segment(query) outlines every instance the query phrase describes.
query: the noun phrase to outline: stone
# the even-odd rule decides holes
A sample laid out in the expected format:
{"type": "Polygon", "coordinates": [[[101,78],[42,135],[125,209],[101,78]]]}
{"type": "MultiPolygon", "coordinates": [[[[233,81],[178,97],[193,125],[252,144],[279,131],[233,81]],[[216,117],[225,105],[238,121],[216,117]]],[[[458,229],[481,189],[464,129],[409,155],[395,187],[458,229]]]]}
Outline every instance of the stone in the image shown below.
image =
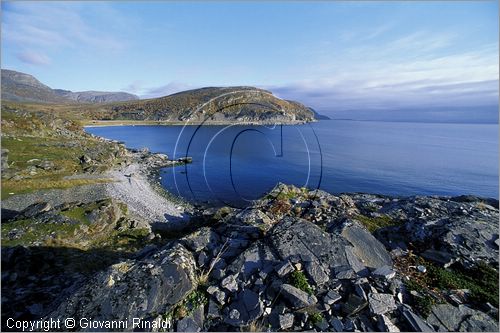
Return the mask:
{"type": "Polygon", "coordinates": [[[225,303],[226,298],[226,294],[216,286],[211,286],[207,288],[207,292],[215,298],[219,304],[224,305],[225,303]]]}
{"type": "Polygon", "coordinates": [[[207,318],[209,319],[220,318],[221,315],[220,314],[219,308],[216,303],[212,300],[209,300],[207,312],[207,318]]]}
{"type": "Polygon", "coordinates": [[[429,249],[420,254],[422,257],[426,259],[434,262],[444,267],[448,267],[455,262],[454,258],[453,257],[450,253],[444,251],[440,251],[432,249],[429,249]]]}
{"type": "Polygon", "coordinates": [[[315,322],[315,327],[316,327],[321,331],[327,331],[329,329],[329,325],[327,321],[323,318],[322,320],[316,323],[315,322]]]}
{"type": "Polygon", "coordinates": [[[352,293],[353,294],[349,294],[347,301],[343,304],[342,309],[343,312],[348,315],[353,315],[357,313],[366,307],[367,303],[363,298],[352,293]]]}
{"type": "Polygon", "coordinates": [[[176,243],[165,247],[140,260],[127,260],[113,265],[88,280],[77,289],[44,318],[79,318],[84,317],[96,320],[109,320],[109,318],[128,318],[130,328],[132,318],[144,318],[154,313],[165,313],[172,310],[180,302],[195,288],[196,265],[192,254],[180,244],[176,243]],[[111,279],[115,281],[110,285],[111,279]]]}
{"type": "Polygon", "coordinates": [[[182,319],[177,322],[177,331],[180,332],[197,332],[201,331],[201,329],[194,319],[190,316],[189,316],[182,319]]]}
{"type": "Polygon", "coordinates": [[[448,304],[438,304],[431,307],[431,312],[427,319],[428,323],[440,331],[471,331],[478,332],[483,331],[494,332],[498,332],[498,322],[496,321],[488,315],[480,311],[472,309],[464,305],[459,305],[458,307],[448,304]]]}
{"type": "Polygon", "coordinates": [[[333,331],[338,332],[344,332],[344,326],[341,320],[335,317],[330,320],[330,325],[333,329],[333,331]]]}
{"type": "Polygon", "coordinates": [[[434,332],[434,329],[430,326],[421,318],[412,311],[406,307],[405,307],[402,312],[402,317],[410,327],[411,327],[412,331],[419,332],[434,332]]]}
{"type": "Polygon", "coordinates": [[[293,271],[294,271],[294,267],[292,265],[289,261],[285,261],[287,262],[282,263],[275,268],[276,272],[280,278],[282,278],[287,275],[293,271]]]}
{"type": "Polygon", "coordinates": [[[426,267],[422,265],[418,265],[417,268],[418,271],[422,273],[425,273],[427,271],[426,267]]]}
{"type": "Polygon", "coordinates": [[[286,330],[292,327],[294,323],[294,315],[291,313],[285,313],[287,314],[280,315],[278,316],[279,320],[279,325],[280,329],[285,330],[286,330]]]}
{"type": "Polygon", "coordinates": [[[378,316],[378,326],[380,331],[387,332],[400,332],[400,329],[386,316],[382,314],[378,316]]]}
{"type": "Polygon", "coordinates": [[[235,292],[238,291],[238,283],[236,278],[235,275],[230,275],[228,276],[222,280],[221,285],[224,288],[231,292],[235,292]]]}
{"type": "Polygon", "coordinates": [[[392,266],[392,260],[390,255],[385,248],[383,244],[379,241],[370,233],[356,223],[349,222],[345,222],[342,227],[341,233],[343,237],[349,241],[354,246],[353,252],[357,258],[361,260],[366,267],[373,269],[385,266],[392,266]]]}
{"type": "Polygon", "coordinates": [[[19,219],[22,218],[32,218],[43,213],[48,212],[52,209],[52,207],[49,203],[45,202],[38,202],[40,203],[35,203],[27,207],[20,212],[17,218],[19,219]]]}
{"type": "Polygon", "coordinates": [[[226,271],[241,274],[248,278],[253,274],[258,272],[264,274],[272,272],[276,264],[280,262],[279,258],[276,257],[270,247],[260,242],[255,242],[238,256],[228,267],[226,271]]]}
{"type": "Polygon", "coordinates": [[[395,277],[396,273],[390,266],[384,266],[377,268],[372,274],[376,277],[385,278],[383,279],[389,280],[395,277]]]}
{"type": "Polygon", "coordinates": [[[321,265],[317,260],[313,260],[305,262],[304,268],[314,283],[315,285],[320,286],[324,284],[329,281],[329,277],[322,266],[321,265]]]}
{"type": "Polygon", "coordinates": [[[281,287],[281,294],[290,304],[294,309],[298,309],[308,307],[313,305],[317,303],[317,299],[314,295],[310,295],[306,292],[292,286],[288,284],[283,284],[281,287]]]}
{"type": "Polygon", "coordinates": [[[364,277],[369,275],[369,271],[356,255],[354,252],[354,247],[350,246],[346,246],[345,249],[345,253],[348,261],[353,271],[359,276],[360,276],[364,277]]]}
{"type": "Polygon", "coordinates": [[[230,317],[225,319],[225,322],[233,326],[238,326],[247,325],[252,322],[261,317],[264,312],[264,306],[259,298],[258,294],[251,290],[246,289],[238,293],[236,300],[229,305],[230,311],[230,317]],[[231,313],[236,313],[236,312],[240,315],[236,316],[231,316],[231,313]]]}
{"type": "Polygon", "coordinates": [[[342,299],[342,297],[338,292],[330,290],[325,296],[324,298],[324,302],[329,305],[331,305],[342,299]]]}
{"type": "Polygon", "coordinates": [[[212,251],[216,246],[216,245],[220,243],[220,238],[211,228],[207,227],[203,227],[198,230],[194,233],[181,239],[181,242],[190,250],[195,252],[199,252],[203,250],[208,251],[212,251]]]}
{"type": "Polygon", "coordinates": [[[354,286],[354,290],[356,294],[364,300],[368,300],[368,298],[365,291],[361,285],[362,284],[356,283],[354,286]]]}
{"type": "Polygon", "coordinates": [[[396,306],[394,298],[391,294],[385,294],[379,293],[375,294],[371,293],[368,297],[369,306],[372,313],[380,315],[395,310],[396,306]]]}

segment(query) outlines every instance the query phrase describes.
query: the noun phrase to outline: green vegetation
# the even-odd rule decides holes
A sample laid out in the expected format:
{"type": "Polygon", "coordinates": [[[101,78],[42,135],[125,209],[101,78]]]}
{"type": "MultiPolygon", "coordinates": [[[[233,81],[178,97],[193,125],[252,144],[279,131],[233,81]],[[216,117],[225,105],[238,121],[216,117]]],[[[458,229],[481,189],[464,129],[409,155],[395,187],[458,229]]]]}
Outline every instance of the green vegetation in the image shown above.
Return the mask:
{"type": "Polygon", "coordinates": [[[126,219],[126,211],[120,203],[112,203],[110,199],[78,206],[58,213],[74,221],[76,223],[60,222],[43,222],[30,219],[11,221],[1,225],[3,247],[20,245],[29,246],[35,243],[45,246],[54,247],[69,247],[84,250],[96,249],[114,251],[118,249],[122,252],[131,253],[141,248],[145,245],[149,230],[142,228],[125,228],[116,230],[120,221],[126,219]],[[96,211],[100,213],[99,221],[90,221],[88,216],[91,211],[96,211]],[[113,215],[113,204],[119,207],[122,217],[113,215]],[[18,234],[12,238],[11,234],[18,234]]]}
{"type": "Polygon", "coordinates": [[[410,290],[416,291],[421,295],[417,296],[411,296],[414,303],[416,310],[426,318],[430,313],[432,306],[436,304],[436,300],[431,296],[429,294],[426,288],[413,280],[404,282],[409,291],[410,290]]]}
{"type": "Polygon", "coordinates": [[[499,304],[499,291],[498,272],[493,268],[484,262],[480,262],[470,269],[455,268],[451,269],[442,268],[432,265],[428,267],[428,277],[430,283],[440,289],[466,289],[470,290],[470,296],[472,301],[479,303],[483,303],[488,302],[497,308],[499,304]]]}
{"type": "Polygon", "coordinates": [[[499,291],[498,270],[483,262],[479,262],[473,267],[469,269],[465,269],[458,265],[448,268],[439,267],[430,262],[426,261],[422,257],[413,256],[408,258],[406,265],[424,265],[427,269],[427,273],[420,273],[414,270],[407,272],[411,280],[404,282],[407,288],[418,292],[419,296],[413,296],[413,301],[418,311],[426,317],[429,313],[433,304],[445,302],[445,296],[449,291],[461,289],[465,289],[469,291],[469,302],[480,304],[484,304],[487,302],[498,308],[499,291]]]}
{"type": "Polygon", "coordinates": [[[194,290],[185,298],[185,300],[178,304],[169,312],[164,316],[167,318],[180,319],[187,316],[191,315],[193,312],[195,310],[201,306],[206,306],[208,303],[208,295],[206,291],[204,286],[199,286],[194,290]]]}
{"type": "Polygon", "coordinates": [[[24,105],[12,110],[13,106],[2,106],[2,149],[8,149],[8,168],[3,170],[1,194],[3,200],[14,194],[27,193],[41,189],[68,188],[81,185],[109,182],[111,179],[95,177],[67,178],[75,174],[80,174],[90,167],[92,171],[103,171],[122,161],[120,156],[123,148],[112,143],[104,145],[99,140],[85,135],[79,125],[68,119],[58,119],[52,114],[39,111],[27,111],[31,107],[24,105]],[[87,164],[81,164],[79,158],[84,155],[91,157],[91,162],[87,164]]]}
{"type": "Polygon", "coordinates": [[[300,271],[295,271],[290,274],[289,281],[289,283],[295,287],[308,293],[308,294],[312,294],[313,291],[310,285],[304,272],[300,271]]]}
{"type": "Polygon", "coordinates": [[[323,319],[323,317],[321,313],[319,312],[309,313],[309,319],[312,324],[316,324],[320,323],[323,319]]]}
{"type": "Polygon", "coordinates": [[[398,225],[402,223],[401,222],[392,218],[391,217],[386,215],[382,215],[377,217],[369,217],[362,215],[358,215],[354,218],[362,223],[370,232],[374,233],[377,229],[385,227],[398,225]]]}

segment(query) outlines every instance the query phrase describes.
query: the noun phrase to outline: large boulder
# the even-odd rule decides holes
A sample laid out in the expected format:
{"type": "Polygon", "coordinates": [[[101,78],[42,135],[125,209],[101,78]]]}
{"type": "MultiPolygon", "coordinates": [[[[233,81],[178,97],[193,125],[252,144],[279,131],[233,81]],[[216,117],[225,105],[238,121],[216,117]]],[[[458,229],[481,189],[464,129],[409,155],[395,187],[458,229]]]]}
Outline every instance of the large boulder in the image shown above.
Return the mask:
{"type": "Polygon", "coordinates": [[[390,255],[382,243],[375,238],[372,234],[358,224],[352,221],[347,221],[342,225],[340,234],[353,245],[353,252],[357,258],[359,258],[365,266],[374,269],[380,268],[386,266],[392,266],[392,260],[390,255]]]}
{"type": "Polygon", "coordinates": [[[464,305],[459,305],[458,307],[448,304],[439,304],[433,306],[430,314],[427,319],[427,322],[431,325],[438,331],[470,331],[477,332],[481,331],[492,332],[499,332],[498,322],[485,313],[472,309],[464,305]]]}
{"type": "Polygon", "coordinates": [[[165,313],[172,309],[174,305],[183,300],[195,287],[195,263],[191,253],[181,245],[175,244],[174,246],[165,248],[140,261],[129,260],[121,262],[98,274],[60,304],[55,311],[49,314],[47,318],[62,319],[71,317],[77,320],[81,318],[91,318],[95,320],[107,320],[112,319],[129,321],[128,327],[132,327],[132,318],[154,318],[159,313],[165,313]]]}

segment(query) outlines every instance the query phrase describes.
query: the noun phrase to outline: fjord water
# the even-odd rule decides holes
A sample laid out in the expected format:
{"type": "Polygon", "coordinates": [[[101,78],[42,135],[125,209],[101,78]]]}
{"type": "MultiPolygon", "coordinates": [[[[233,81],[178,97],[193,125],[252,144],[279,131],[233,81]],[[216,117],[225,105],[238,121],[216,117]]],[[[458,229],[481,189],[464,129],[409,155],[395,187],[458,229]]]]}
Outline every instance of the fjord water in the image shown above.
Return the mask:
{"type": "Polygon", "coordinates": [[[96,135],[121,141],[131,148],[148,147],[151,151],[164,153],[173,158],[188,156],[193,157],[193,163],[185,166],[162,169],[161,174],[163,186],[172,193],[191,199],[219,204],[230,204],[240,206],[249,200],[257,198],[268,191],[278,182],[323,189],[332,193],[361,192],[408,196],[415,195],[456,195],[469,194],[498,198],[498,124],[470,124],[383,122],[336,120],[329,120],[298,126],[173,126],[134,126],[88,127],[87,131],[96,135]]]}

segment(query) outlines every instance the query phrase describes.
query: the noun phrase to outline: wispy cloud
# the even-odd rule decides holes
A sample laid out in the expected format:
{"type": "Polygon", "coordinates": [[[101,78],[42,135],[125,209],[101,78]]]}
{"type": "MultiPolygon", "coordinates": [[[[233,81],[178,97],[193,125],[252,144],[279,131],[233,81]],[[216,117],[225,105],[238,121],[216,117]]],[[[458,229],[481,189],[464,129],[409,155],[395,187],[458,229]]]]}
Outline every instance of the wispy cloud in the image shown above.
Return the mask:
{"type": "MultiPolygon", "coordinates": [[[[122,39],[117,39],[111,32],[97,28],[105,22],[99,22],[99,17],[93,14],[91,23],[85,16],[86,7],[82,3],[71,2],[67,3],[61,2],[36,3],[31,1],[29,4],[12,2],[5,6],[4,19],[2,23],[2,36],[11,49],[20,49],[18,57],[23,61],[32,63],[39,62],[49,63],[48,54],[60,51],[65,48],[78,48],[87,46],[94,51],[101,51],[112,52],[124,49],[126,42],[122,39]],[[34,54],[38,54],[38,60],[34,60],[34,54]]],[[[115,21],[121,20],[119,15],[111,15],[102,19],[107,19],[109,27],[115,26],[115,21]]],[[[100,4],[99,9],[104,9],[106,4],[100,4]]]]}
{"type": "Polygon", "coordinates": [[[31,51],[24,51],[16,54],[16,57],[23,62],[32,65],[46,65],[50,64],[50,60],[46,55],[39,53],[31,51]]]}
{"type": "Polygon", "coordinates": [[[427,33],[419,31],[387,41],[385,44],[365,45],[359,48],[348,50],[341,54],[336,54],[334,59],[312,66],[309,73],[309,78],[288,84],[264,87],[273,91],[283,98],[299,100],[319,110],[337,110],[370,109],[429,106],[459,106],[492,105],[498,104],[498,78],[499,74],[498,57],[498,44],[485,45],[472,51],[465,50],[452,52],[447,48],[457,37],[446,33],[427,33]]]}
{"type": "Polygon", "coordinates": [[[162,97],[165,96],[182,91],[196,88],[197,87],[184,83],[175,81],[169,83],[165,85],[160,86],[146,89],[141,97],[146,98],[162,97]]]}

